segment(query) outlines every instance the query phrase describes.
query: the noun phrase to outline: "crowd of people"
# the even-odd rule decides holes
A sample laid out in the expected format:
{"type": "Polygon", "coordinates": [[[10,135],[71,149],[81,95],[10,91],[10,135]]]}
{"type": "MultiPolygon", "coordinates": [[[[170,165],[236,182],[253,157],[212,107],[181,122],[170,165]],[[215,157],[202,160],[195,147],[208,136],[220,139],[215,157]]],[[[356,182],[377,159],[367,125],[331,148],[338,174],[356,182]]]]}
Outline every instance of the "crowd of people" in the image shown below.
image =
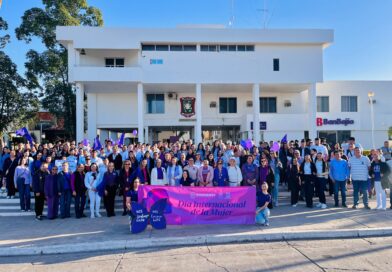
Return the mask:
{"type": "MultiPolygon", "coordinates": [[[[323,209],[327,208],[326,196],[333,196],[335,207],[349,207],[346,199],[347,183],[352,183],[354,202],[351,207],[357,209],[361,193],[365,210],[369,209],[368,198],[376,196],[378,209],[386,210],[386,188],[392,189],[391,171],[392,167],[391,150],[387,140],[381,148],[371,150],[370,156],[364,156],[361,145],[352,137],[346,143],[329,146],[324,139],[278,142],[278,149],[273,148],[274,142],[261,142],[248,149],[238,143],[216,141],[212,144],[193,144],[192,141],[171,143],[161,142],[152,145],[142,144],[119,145],[108,139],[102,147],[95,150],[83,142],[70,141],[40,144],[20,144],[14,148],[4,147],[0,155],[0,176],[8,198],[14,198],[17,190],[19,194],[21,211],[30,211],[31,189],[34,193],[36,220],[42,220],[45,201],[47,202],[47,219],[66,218],[71,216],[70,206],[73,199],[76,218],[86,217],[84,211],[89,201],[90,218],[101,217],[100,208],[102,199],[108,217],[115,216],[115,196],[122,197],[123,215],[128,215],[132,201],[137,201],[138,187],[145,184],[167,186],[255,186],[257,194],[256,222],[268,226],[270,209],[279,206],[279,191],[287,187],[279,186],[285,183],[290,192],[291,204],[295,208],[300,201],[305,201],[306,207],[313,208],[313,198],[319,198],[316,207],[323,209]]],[[[392,194],[390,200],[392,210],[392,194]]]]}

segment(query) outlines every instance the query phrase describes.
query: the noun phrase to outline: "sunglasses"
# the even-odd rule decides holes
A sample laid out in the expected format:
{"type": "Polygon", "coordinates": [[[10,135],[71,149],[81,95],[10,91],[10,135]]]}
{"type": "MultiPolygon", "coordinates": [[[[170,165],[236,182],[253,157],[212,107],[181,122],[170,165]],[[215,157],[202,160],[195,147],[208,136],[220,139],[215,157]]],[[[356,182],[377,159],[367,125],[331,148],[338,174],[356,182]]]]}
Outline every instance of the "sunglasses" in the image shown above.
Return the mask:
{"type": "Polygon", "coordinates": [[[128,163],[126,164],[124,165],[131,165],[128,163]]]}

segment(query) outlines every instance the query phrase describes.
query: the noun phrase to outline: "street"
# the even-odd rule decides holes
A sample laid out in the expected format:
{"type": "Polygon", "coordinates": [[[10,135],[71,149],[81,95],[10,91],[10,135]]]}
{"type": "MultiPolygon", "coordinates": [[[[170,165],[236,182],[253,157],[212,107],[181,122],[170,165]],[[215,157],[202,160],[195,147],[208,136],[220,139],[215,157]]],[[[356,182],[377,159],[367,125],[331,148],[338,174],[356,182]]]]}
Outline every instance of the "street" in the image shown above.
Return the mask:
{"type": "Polygon", "coordinates": [[[240,244],[214,245],[194,247],[158,248],[128,251],[102,252],[57,255],[52,255],[17,257],[0,257],[0,271],[132,271],[262,271],[391,271],[392,261],[392,237],[356,239],[344,240],[319,240],[240,244]]]}

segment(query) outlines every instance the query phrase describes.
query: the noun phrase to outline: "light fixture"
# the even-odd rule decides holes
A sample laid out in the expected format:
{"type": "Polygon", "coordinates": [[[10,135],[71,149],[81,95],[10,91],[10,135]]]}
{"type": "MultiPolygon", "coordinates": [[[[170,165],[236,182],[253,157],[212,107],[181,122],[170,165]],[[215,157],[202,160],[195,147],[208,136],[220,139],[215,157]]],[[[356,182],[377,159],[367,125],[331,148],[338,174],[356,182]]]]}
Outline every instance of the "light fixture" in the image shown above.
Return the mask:
{"type": "Polygon", "coordinates": [[[85,49],[81,49],[80,54],[82,55],[86,55],[85,49]]]}
{"type": "Polygon", "coordinates": [[[371,92],[368,92],[368,97],[371,98],[375,96],[373,95],[375,95],[373,91],[369,91],[371,92]]]}

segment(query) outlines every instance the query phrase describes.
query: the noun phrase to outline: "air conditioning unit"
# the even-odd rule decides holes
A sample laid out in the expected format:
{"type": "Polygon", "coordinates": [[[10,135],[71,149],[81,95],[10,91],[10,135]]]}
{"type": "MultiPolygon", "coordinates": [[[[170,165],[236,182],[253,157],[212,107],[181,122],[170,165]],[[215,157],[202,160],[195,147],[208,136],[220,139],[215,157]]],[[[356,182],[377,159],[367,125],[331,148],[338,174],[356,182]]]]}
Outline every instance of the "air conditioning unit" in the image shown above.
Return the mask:
{"type": "Polygon", "coordinates": [[[169,99],[173,99],[177,100],[177,95],[178,97],[177,93],[171,92],[168,93],[168,97],[169,99]]]}
{"type": "Polygon", "coordinates": [[[210,104],[210,108],[216,108],[217,104],[217,102],[213,101],[211,101],[210,104]]]}
{"type": "Polygon", "coordinates": [[[292,103],[291,105],[291,101],[287,100],[285,100],[284,103],[284,107],[291,107],[292,103]]]}
{"type": "Polygon", "coordinates": [[[249,107],[253,107],[253,101],[246,101],[246,106],[249,107]]]}
{"type": "Polygon", "coordinates": [[[373,103],[371,104],[376,104],[376,100],[374,99],[370,100],[369,98],[368,102],[369,104],[373,103]]]}

